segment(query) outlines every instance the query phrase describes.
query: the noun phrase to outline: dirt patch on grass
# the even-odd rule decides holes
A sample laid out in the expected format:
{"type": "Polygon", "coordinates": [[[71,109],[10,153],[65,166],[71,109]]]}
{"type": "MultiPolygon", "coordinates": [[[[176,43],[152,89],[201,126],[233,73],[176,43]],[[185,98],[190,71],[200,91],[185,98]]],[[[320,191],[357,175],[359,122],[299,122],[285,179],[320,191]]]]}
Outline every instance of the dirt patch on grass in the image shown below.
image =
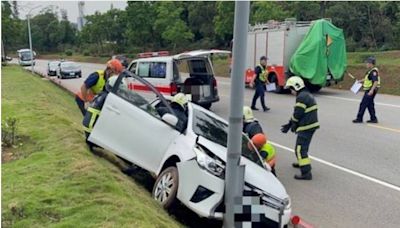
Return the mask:
{"type": "Polygon", "coordinates": [[[27,154],[24,150],[24,146],[28,144],[32,144],[33,143],[30,137],[26,136],[22,135],[24,136],[17,136],[16,138],[16,142],[14,145],[8,146],[2,146],[1,158],[1,162],[4,163],[10,162],[21,158],[26,156],[27,154]]]}

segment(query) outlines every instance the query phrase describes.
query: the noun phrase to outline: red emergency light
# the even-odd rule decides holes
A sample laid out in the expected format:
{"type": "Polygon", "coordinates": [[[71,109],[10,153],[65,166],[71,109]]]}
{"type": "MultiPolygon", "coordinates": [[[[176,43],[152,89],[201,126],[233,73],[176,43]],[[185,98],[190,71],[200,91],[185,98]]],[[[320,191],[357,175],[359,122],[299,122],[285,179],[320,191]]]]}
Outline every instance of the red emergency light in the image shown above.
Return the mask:
{"type": "Polygon", "coordinates": [[[165,56],[169,56],[169,51],[159,51],[157,52],[148,52],[140,53],[137,55],[139,59],[140,58],[145,58],[156,57],[165,56]]]}

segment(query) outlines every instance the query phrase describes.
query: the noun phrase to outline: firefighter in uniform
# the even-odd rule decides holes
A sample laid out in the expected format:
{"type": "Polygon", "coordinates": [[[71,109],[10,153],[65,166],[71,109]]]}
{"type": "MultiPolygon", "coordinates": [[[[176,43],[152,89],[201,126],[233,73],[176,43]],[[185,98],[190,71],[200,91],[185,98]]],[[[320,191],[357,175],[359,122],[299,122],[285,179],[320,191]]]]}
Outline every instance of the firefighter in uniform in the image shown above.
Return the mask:
{"type": "MultiPolygon", "coordinates": [[[[174,112],[174,115],[178,118],[178,122],[176,126],[177,130],[182,133],[184,132],[187,126],[188,118],[188,110],[187,108],[188,100],[185,94],[183,93],[179,93],[175,95],[174,95],[170,104],[171,107],[174,112]]],[[[164,114],[169,113],[169,110],[165,107],[160,107],[156,109],[161,118],[164,114]]]]}
{"type": "Polygon", "coordinates": [[[268,72],[266,65],[267,57],[263,55],[260,59],[260,65],[256,66],[255,69],[255,74],[250,83],[250,86],[253,87],[255,86],[255,92],[252,100],[251,109],[254,110],[258,110],[256,107],[256,102],[259,97],[264,112],[270,110],[265,104],[264,95],[265,97],[266,85],[269,83],[267,78],[268,72]]]}
{"type": "Polygon", "coordinates": [[[275,153],[276,155],[275,149],[273,145],[267,142],[265,135],[261,126],[257,119],[255,119],[253,114],[251,108],[247,106],[243,106],[243,132],[248,135],[248,136],[252,141],[259,151],[261,157],[270,165],[272,169],[272,173],[276,176],[275,171],[275,153]]]}
{"type": "Polygon", "coordinates": [[[311,161],[308,155],[308,151],[311,140],[314,133],[319,127],[318,116],[317,111],[318,107],[312,94],[305,87],[304,81],[299,76],[293,76],[287,80],[285,88],[289,88],[292,94],[296,96],[296,103],[294,108],[294,112],[288,124],[282,125],[281,132],[286,133],[290,130],[297,134],[295,152],[298,162],[292,164],[292,166],[301,170],[301,175],[295,175],[293,178],[303,180],[312,180],[311,167],[311,161]]]}
{"type": "MultiPolygon", "coordinates": [[[[91,150],[92,150],[95,145],[90,142],[87,140],[100,114],[106,98],[108,94],[112,89],[113,88],[118,77],[119,76],[113,76],[108,79],[108,80],[104,90],[97,95],[96,96],[90,104],[86,112],[82,122],[86,138],[86,142],[91,150]]],[[[128,90],[127,83],[123,80],[122,79],[120,87],[119,85],[119,91],[122,90],[128,90]]]]}
{"type": "Polygon", "coordinates": [[[87,106],[93,100],[94,96],[102,92],[108,78],[112,75],[117,74],[117,75],[121,73],[123,69],[123,67],[120,61],[116,59],[113,59],[107,62],[107,68],[104,70],[99,70],[89,75],[82,85],[75,97],[75,100],[83,116],[85,116],[87,106]]]}
{"type": "Polygon", "coordinates": [[[264,134],[260,133],[258,133],[251,138],[251,140],[259,152],[260,155],[263,159],[271,168],[271,172],[276,176],[275,170],[276,158],[276,151],[273,145],[267,142],[267,138],[264,134]]]}
{"type": "Polygon", "coordinates": [[[353,120],[353,123],[362,123],[364,114],[366,109],[368,109],[370,116],[370,120],[366,121],[369,123],[379,123],[375,113],[374,99],[377,93],[380,86],[380,79],[379,72],[377,67],[375,67],[376,59],[373,57],[369,57],[366,61],[367,66],[368,70],[364,78],[359,81],[363,83],[363,89],[365,92],[362,100],[360,104],[358,113],[357,118],[353,120]]]}
{"type": "Polygon", "coordinates": [[[252,111],[250,107],[246,106],[244,106],[243,109],[243,132],[248,135],[248,136],[250,139],[255,135],[259,133],[262,133],[263,135],[263,130],[260,124],[257,119],[255,119],[252,111]]]}

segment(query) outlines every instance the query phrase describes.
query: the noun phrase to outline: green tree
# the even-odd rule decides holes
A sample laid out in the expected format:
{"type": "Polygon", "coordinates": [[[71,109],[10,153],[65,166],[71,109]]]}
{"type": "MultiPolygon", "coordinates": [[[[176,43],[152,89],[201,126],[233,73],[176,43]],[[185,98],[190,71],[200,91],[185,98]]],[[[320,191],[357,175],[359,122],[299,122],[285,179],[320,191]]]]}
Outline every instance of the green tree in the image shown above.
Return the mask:
{"type": "Polygon", "coordinates": [[[154,26],[157,31],[161,31],[161,35],[162,39],[166,41],[168,45],[172,45],[174,52],[177,47],[184,47],[189,41],[193,39],[194,35],[189,29],[186,23],[181,18],[182,13],[184,10],[183,6],[181,2],[157,2],[156,9],[157,14],[157,18],[154,24],[154,26]]]}
{"type": "Polygon", "coordinates": [[[126,29],[123,35],[127,42],[128,46],[134,49],[142,51],[149,47],[155,48],[155,47],[159,46],[159,42],[157,42],[157,38],[159,41],[161,38],[160,33],[154,30],[153,27],[156,18],[155,3],[151,2],[142,1],[144,2],[129,1],[126,10],[125,18],[126,24],[126,29]]]}
{"type": "Polygon", "coordinates": [[[11,5],[8,1],[2,1],[1,4],[1,9],[2,15],[1,13],[2,33],[2,38],[4,46],[6,51],[16,48],[21,40],[21,33],[20,33],[22,25],[21,26],[21,22],[17,17],[16,19],[13,13],[11,5]]]}
{"type": "Polygon", "coordinates": [[[268,21],[269,20],[273,20],[282,21],[291,16],[291,13],[287,10],[286,10],[277,2],[254,2],[251,7],[251,11],[250,20],[251,24],[260,23],[264,23],[268,21]]]}
{"type": "Polygon", "coordinates": [[[224,2],[220,1],[222,2],[217,2],[216,7],[217,10],[216,15],[214,19],[214,26],[216,35],[218,40],[217,42],[222,46],[229,46],[229,44],[233,37],[234,14],[234,10],[235,6],[234,2],[224,2]]]}
{"type": "Polygon", "coordinates": [[[197,2],[187,2],[188,19],[188,24],[191,30],[194,34],[194,41],[200,41],[198,45],[207,45],[203,48],[209,48],[214,45],[214,40],[215,38],[213,25],[213,20],[216,14],[216,7],[215,9],[216,3],[214,2],[203,2],[199,1],[197,2]]]}

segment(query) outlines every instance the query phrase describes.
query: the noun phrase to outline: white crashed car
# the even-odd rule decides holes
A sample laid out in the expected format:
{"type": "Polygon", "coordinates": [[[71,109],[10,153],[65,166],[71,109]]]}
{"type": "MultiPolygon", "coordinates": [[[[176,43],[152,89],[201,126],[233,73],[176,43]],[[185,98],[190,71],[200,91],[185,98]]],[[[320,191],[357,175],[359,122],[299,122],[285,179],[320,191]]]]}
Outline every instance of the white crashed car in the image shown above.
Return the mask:
{"type": "MultiPolygon", "coordinates": [[[[111,92],[107,97],[98,119],[88,139],[91,142],[105,148],[120,157],[148,171],[157,177],[152,194],[153,198],[160,202],[167,209],[174,201],[178,200],[199,215],[203,217],[222,219],[224,212],[224,184],[228,126],[227,122],[213,113],[193,103],[188,102],[188,120],[186,129],[181,133],[175,127],[178,121],[168,102],[153,86],[143,79],[125,70],[119,77],[111,92]],[[161,107],[166,107],[170,111],[161,117],[156,110],[161,107]]],[[[269,171],[269,167],[263,163],[258,154],[249,149],[248,145],[249,139],[243,135],[241,164],[245,165],[244,192],[261,197],[263,217],[270,223],[283,226],[289,223],[291,210],[290,199],[284,187],[276,177],[269,171]]]]}

